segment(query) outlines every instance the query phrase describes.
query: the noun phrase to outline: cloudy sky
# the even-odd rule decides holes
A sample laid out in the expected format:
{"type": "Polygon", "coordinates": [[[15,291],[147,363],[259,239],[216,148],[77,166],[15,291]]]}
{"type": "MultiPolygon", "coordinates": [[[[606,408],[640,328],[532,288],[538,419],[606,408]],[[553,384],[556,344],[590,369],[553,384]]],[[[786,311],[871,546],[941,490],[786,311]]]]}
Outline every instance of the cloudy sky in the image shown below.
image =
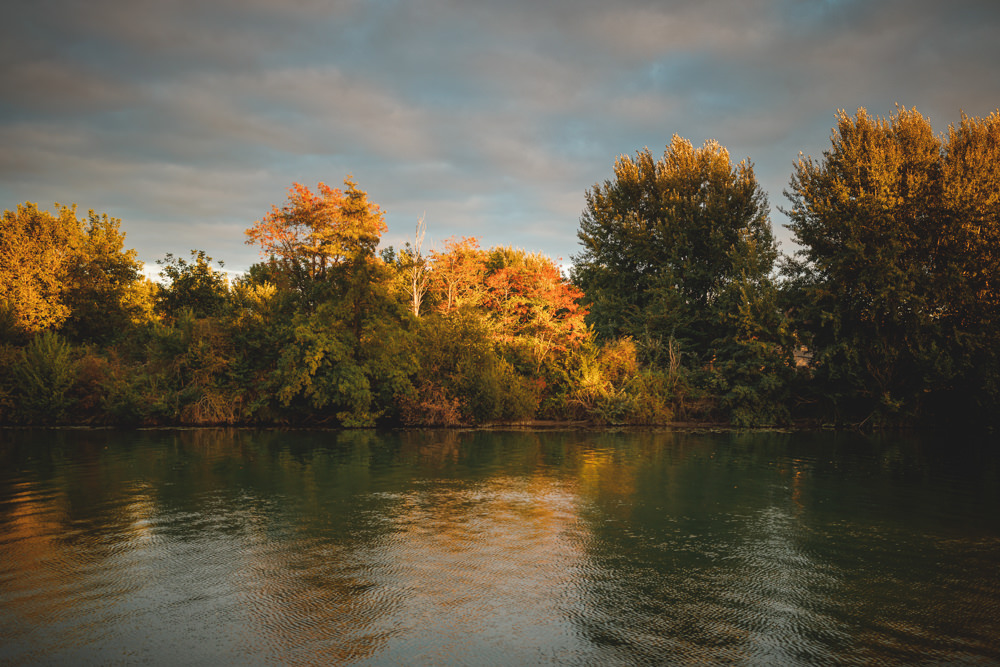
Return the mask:
{"type": "Polygon", "coordinates": [[[994,0],[675,0],[661,2],[565,0],[6,0],[0,25],[0,206],[11,210],[20,202],[79,204],[121,218],[127,241],[145,262],[199,248],[239,271],[258,259],[256,250],[244,244],[243,230],[284,199],[292,182],[340,184],[349,173],[387,213],[386,244],[401,245],[424,214],[430,242],[454,236],[478,236],[483,246],[512,245],[566,260],[578,252],[576,234],[587,188],[610,177],[615,158],[649,146],[658,156],[675,133],[699,144],[715,138],[738,160],[749,157],[771,202],[773,223],[785,250],[791,249],[778,207],[798,153],[820,155],[828,145],[835,112],[865,107],[875,115],[890,115],[898,104],[919,109],[942,132],[964,112],[985,117],[1000,105],[1000,4],[994,0]]]}

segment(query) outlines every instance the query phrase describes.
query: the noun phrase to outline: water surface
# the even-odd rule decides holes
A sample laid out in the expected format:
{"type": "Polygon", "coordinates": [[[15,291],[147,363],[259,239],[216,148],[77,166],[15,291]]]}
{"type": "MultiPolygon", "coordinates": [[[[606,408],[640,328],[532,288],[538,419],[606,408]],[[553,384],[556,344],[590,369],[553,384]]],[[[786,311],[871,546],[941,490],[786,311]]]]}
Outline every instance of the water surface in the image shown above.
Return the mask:
{"type": "Polygon", "coordinates": [[[0,664],[621,664],[654,663],[816,664],[931,663],[1000,664],[1000,464],[993,448],[963,441],[826,434],[626,432],[350,432],[183,430],[175,431],[0,431],[0,664]]]}

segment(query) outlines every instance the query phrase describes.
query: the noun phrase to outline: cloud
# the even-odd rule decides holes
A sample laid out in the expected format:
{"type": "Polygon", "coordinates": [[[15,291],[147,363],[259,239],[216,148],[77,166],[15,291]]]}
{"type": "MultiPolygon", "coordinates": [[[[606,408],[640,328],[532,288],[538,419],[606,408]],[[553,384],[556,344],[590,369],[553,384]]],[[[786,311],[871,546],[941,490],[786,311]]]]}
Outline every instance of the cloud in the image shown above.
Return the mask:
{"type": "Polygon", "coordinates": [[[152,0],[39,0],[12,3],[0,28],[0,146],[0,196],[8,209],[24,199],[74,201],[118,215],[144,260],[201,246],[234,268],[254,262],[257,253],[242,244],[242,230],[282,198],[291,182],[337,184],[349,172],[388,213],[389,241],[406,239],[417,218],[426,212],[430,236],[477,235],[487,244],[512,244],[566,258],[577,251],[575,234],[586,189],[610,176],[615,157],[648,146],[657,154],[675,132],[695,142],[718,138],[737,160],[750,157],[776,208],[799,150],[816,155],[827,147],[836,109],[866,106],[874,114],[889,115],[898,103],[917,106],[942,131],[963,110],[981,116],[996,108],[999,8],[986,1],[864,0],[683,0],[653,2],[429,0],[412,4],[377,0],[184,0],[169,3],[152,0]]]}

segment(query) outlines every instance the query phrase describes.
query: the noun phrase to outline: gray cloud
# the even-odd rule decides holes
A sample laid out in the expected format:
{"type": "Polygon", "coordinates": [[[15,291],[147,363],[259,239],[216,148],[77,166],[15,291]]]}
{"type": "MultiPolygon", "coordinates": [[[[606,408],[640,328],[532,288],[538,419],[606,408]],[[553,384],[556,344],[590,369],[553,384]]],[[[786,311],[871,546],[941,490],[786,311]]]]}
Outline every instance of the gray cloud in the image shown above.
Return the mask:
{"type": "Polygon", "coordinates": [[[1000,11],[993,2],[917,0],[714,0],[594,2],[590,0],[518,1],[231,0],[162,2],[158,0],[19,0],[7,8],[0,32],[0,196],[5,209],[24,201],[78,203],[122,218],[129,241],[146,261],[198,247],[240,269],[256,260],[256,251],[244,245],[242,231],[284,197],[291,182],[339,184],[349,172],[387,212],[387,243],[401,244],[424,212],[432,238],[478,235],[484,245],[516,245],[566,258],[577,252],[575,235],[586,189],[610,176],[615,157],[647,146],[658,153],[675,132],[698,144],[712,137],[728,147],[735,160],[750,157],[775,209],[799,151],[816,155],[827,147],[836,110],[864,106],[878,115],[890,115],[898,103],[919,108],[942,131],[964,111],[983,116],[997,107],[1000,11]]]}

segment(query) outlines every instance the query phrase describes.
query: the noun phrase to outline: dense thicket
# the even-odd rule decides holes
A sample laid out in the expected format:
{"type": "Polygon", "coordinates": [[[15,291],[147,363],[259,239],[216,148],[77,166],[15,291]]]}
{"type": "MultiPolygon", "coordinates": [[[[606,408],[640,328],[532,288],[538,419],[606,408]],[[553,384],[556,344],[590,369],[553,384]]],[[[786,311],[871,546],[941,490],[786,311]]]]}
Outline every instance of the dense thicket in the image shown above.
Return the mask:
{"type": "Polygon", "coordinates": [[[965,117],[942,136],[915,110],[902,109],[887,119],[839,113],[828,152],[798,161],[788,191],[790,228],[799,247],[795,256],[778,259],[765,197],[748,161],[733,165],[726,150],[712,141],[699,148],[676,136],[658,160],[647,150],[617,160],[613,178],[588,190],[571,281],[544,255],[507,247],[481,248],[475,238],[453,238],[425,252],[421,219],[412,244],[378,251],[385,225],[382,212],[349,177],[341,188],[292,186],[285,201],[248,227],[246,241],[261,248],[261,261],[233,280],[202,251],[160,259],[162,285],[145,280],[116,219],[57,205],[54,215],[28,202],[4,213],[0,230],[0,424],[174,424],[453,425],[545,419],[655,425],[678,420],[721,420],[742,426],[806,423],[879,426],[955,421],[995,427],[1000,409],[1000,112],[983,119],[965,117]]]}
{"type": "Polygon", "coordinates": [[[6,216],[3,245],[22,254],[17,267],[50,267],[48,272],[11,269],[4,279],[8,336],[0,350],[0,421],[11,423],[237,424],[246,423],[370,426],[381,423],[451,425],[537,418],[593,417],[611,389],[603,383],[580,400],[575,382],[583,357],[598,358],[583,319],[579,290],[571,286],[548,257],[512,248],[481,249],[475,239],[451,239],[424,257],[418,245],[376,253],[385,226],[380,209],[349,179],[343,189],[294,185],[284,206],[276,207],[247,230],[248,242],[261,247],[263,260],[231,282],[203,251],[191,250],[190,260],[168,254],[161,262],[162,286],[140,280],[133,251],[123,251],[122,234],[101,246],[88,240],[117,231],[117,222],[92,215],[90,224],[74,220],[71,208],[52,216],[29,204],[6,216]],[[133,303],[117,293],[143,295],[145,308],[126,311],[132,319],[116,323],[113,336],[74,324],[100,321],[90,315],[106,305],[133,303]],[[98,281],[96,267],[133,267],[115,283],[98,281]],[[422,310],[414,305],[414,279],[420,284],[422,310]],[[72,247],[67,258],[57,252],[72,247]],[[20,293],[39,295],[31,301],[20,293]]]}

